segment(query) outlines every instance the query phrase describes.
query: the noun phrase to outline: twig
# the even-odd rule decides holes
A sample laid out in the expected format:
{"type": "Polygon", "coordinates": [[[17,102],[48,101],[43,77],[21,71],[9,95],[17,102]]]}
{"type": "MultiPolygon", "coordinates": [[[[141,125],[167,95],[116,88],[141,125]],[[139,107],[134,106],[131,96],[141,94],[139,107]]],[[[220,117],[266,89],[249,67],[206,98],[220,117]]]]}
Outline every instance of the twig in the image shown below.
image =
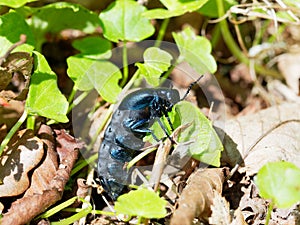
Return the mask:
{"type": "MultiPolygon", "coordinates": [[[[172,142],[170,139],[166,139],[163,143],[160,144],[158,148],[153,166],[153,167],[149,183],[152,184],[154,184],[154,191],[157,191],[163,171],[165,164],[166,166],[167,156],[168,156],[171,149],[173,143],[172,142]]],[[[171,139],[176,139],[181,131],[185,130],[187,128],[192,124],[190,123],[178,127],[175,130],[171,135],[171,139]]]]}
{"type": "Polygon", "coordinates": [[[27,38],[25,34],[21,34],[20,36],[20,40],[11,46],[10,47],[5,54],[1,57],[0,58],[0,66],[2,66],[2,65],[6,60],[7,58],[14,49],[19,46],[25,43],[27,38]]]}

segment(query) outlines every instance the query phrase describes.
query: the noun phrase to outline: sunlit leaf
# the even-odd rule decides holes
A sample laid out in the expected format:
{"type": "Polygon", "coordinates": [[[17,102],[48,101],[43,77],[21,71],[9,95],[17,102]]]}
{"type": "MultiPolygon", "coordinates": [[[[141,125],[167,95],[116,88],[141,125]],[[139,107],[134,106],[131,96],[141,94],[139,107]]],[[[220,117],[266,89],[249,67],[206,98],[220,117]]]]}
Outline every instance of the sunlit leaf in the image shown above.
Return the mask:
{"type": "Polygon", "coordinates": [[[26,43],[22,45],[17,47],[14,51],[25,51],[31,53],[34,48],[34,38],[30,28],[22,16],[17,13],[13,11],[10,12],[6,14],[5,14],[0,17],[0,56],[3,56],[12,45],[20,40],[20,35],[25,33],[26,37],[26,43]]]}
{"type": "Polygon", "coordinates": [[[286,208],[290,207],[297,202],[300,201],[300,168],[289,162],[285,162],[270,162],[264,165],[259,171],[256,177],[255,181],[258,186],[259,190],[261,196],[266,199],[270,199],[274,202],[277,207],[282,208],[286,208]]]}
{"type": "Polygon", "coordinates": [[[145,218],[161,218],[165,217],[167,212],[165,208],[167,204],[167,202],[159,197],[156,193],[147,189],[141,189],[137,190],[131,191],[127,194],[122,195],[118,198],[115,204],[115,209],[118,215],[119,214],[125,214],[131,216],[137,216],[145,218]]]}
{"type": "Polygon", "coordinates": [[[151,47],[151,48],[146,49],[143,56],[144,58],[144,63],[136,63],[139,69],[141,74],[145,77],[148,83],[153,86],[158,86],[159,84],[160,79],[159,79],[163,72],[166,72],[170,66],[171,60],[172,60],[172,56],[167,52],[155,47],[151,47]]]}
{"type": "Polygon", "coordinates": [[[192,144],[187,145],[190,155],[194,158],[202,162],[215,166],[220,166],[221,151],[223,151],[223,146],[211,123],[201,111],[195,106],[189,102],[185,101],[182,101],[175,105],[176,117],[174,121],[174,126],[177,127],[179,126],[178,122],[183,125],[187,124],[191,124],[188,128],[181,133],[178,139],[178,142],[185,142],[192,141],[192,144]]]}
{"type": "Polygon", "coordinates": [[[4,5],[12,8],[18,8],[26,4],[27,3],[33,2],[38,0],[0,0],[0,5],[4,5]]]}
{"type": "MultiPolygon", "coordinates": [[[[192,143],[183,146],[190,156],[207,164],[215,166],[220,166],[220,161],[221,153],[223,150],[223,146],[211,123],[200,110],[189,102],[185,101],[181,101],[174,106],[172,111],[169,115],[171,121],[174,128],[175,129],[181,125],[191,124],[190,126],[180,133],[180,135],[177,140],[179,143],[190,142],[192,143]]],[[[166,135],[160,126],[156,121],[151,127],[151,129],[157,138],[161,139],[167,136],[166,135]]],[[[142,139],[151,143],[156,143],[151,134],[142,139]]],[[[166,118],[160,118],[166,129],[171,133],[169,127],[168,123],[166,118]]],[[[177,147],[183,147],[180,145],[175,146],[175,152],[177,147]]]]}
{"type": "Polygon", "coordinates": [[[179,16],[184,14],[188,12],[192,12],[197,10],[203,6],[209,0],[196,0],[192,1],[172,0],[160,0],[160,1],[167,9],[160,8],[146,11],[143,15],[150,19],[162,19],[179,16]]]}
{"type": "Polygon", "coordinates": [[[42,7],[38,10],[33,13],[31,20],[31,25],[33,29],[35,35],[38,42],[36,47],[39,49],[45,40],[45,34],[50,33],[55,34],[65,29],[75,29],[80,30],[86,33],[90,33],[95,32],[96,28],[100,26],[100,21],[97,15],[91,11],[90,11],[79,5],[69,3],[65,2],[58,2],[56,3],[50,4],[42,7]]]}
{"type": "MultiPolygon", "coordinates": [[[[218,17],[218,13],[216,0],[210,0],[197,11],[201,13],[201,14],[212,18],[216,18],[218,17]]],[[[229,10],[231,6],[238,4],[235,0],[223,0],[224,8],[225,11],[229,10]]]]}
{"type": "Polygon", "coordinates": [[[215,60],[211,54],[211,43],[204,37],[198,36],[194,33],[190,27],[186,27],[184,30],[178,33],[173,32],[173,36],[178,47],[180,52],[179,62],[185,61],[196,71],[200,74],[208,73],[213,73],[217,70],[217,65],[215,60]]]}
{"type": "Polygon", "coordinates": [[[147,9],[135,1],[129,0],[119,0],[114,2],[105,10],[101,12],[100,17],[102,23],[104,36],[111,41],[115,42],[122,41],[140,41],[152,35],[155,31],[149,20],[141,14],[147,9]]]}
{"type": "Polygon", "coordinates": [[[111,56],[111,48],[112,44],[108,40],[98,37],[85,37],[87,38],[79,39],[75,40],[72,44],[73,47],[80,51],[83,56],[87,58],[96,59],[109,59],[111,56]]]}
{"type": "Polygon", "coordinates": [[[98,92],[106,101],[111,102],[115,102],[119,94],[122,90],[118,84],[119,79],[123,77],[118,67],[108,61],[104,60],[95,60],[87,58],[82,57],[78,55],[76,56],[72,56],[67,59],[68,68],[67,72],[69,76],[74,82],[74,88],[83,91],[89,91],[95,88],[98,92]]]}
{"type": "Polygon", "coordinates": [[[67,114],[68,106],[68,102],[64,95],[59,91],[57,84],[57,79],[56,74],[52,71],[43,55],[37,52],[34,52],[34,56],[35,68],[34,72],[31,77],[29,90],[28,95],[26,102],[26,109],[29,114],[37,114],[44,117],[55,120],[59,122],[68,122],[67,114]]]}

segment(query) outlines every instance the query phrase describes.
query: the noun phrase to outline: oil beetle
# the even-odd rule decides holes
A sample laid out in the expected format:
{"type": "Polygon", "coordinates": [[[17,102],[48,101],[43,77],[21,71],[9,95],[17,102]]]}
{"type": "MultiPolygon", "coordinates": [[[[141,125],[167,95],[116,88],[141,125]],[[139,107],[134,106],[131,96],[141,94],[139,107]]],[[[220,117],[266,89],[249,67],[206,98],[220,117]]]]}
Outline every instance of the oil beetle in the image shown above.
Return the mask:
{"type": "Polygon", "coordinates": [[[109,196],[114,200],[120,195],[125,185],[129,183],[128,179],[131,171],[128,171],[124,168],[127,162],[133,159],[144,146],[143,138],[148,134],[151,133],[156,141],[157,139],[150,129],[153,123],[157,121],[165,132],[166,136],[170,138],[165,128],[159,119],[163,116],[166,117],[171,128],[173,129],[171,122],[168,115],[174,105],[180,101],[186,98],[191,89],[203,76],[202,76],[192,83],[191,83],[183,98],[180,98],[179,93],[176,89],[164,88],[148,88],[138,90],[127,95],[122,101],[112,117],[111,121],[105,131],[103,140],[99,149],[98,158],[98,174],[100,178],[101,184],[109,196]]]}

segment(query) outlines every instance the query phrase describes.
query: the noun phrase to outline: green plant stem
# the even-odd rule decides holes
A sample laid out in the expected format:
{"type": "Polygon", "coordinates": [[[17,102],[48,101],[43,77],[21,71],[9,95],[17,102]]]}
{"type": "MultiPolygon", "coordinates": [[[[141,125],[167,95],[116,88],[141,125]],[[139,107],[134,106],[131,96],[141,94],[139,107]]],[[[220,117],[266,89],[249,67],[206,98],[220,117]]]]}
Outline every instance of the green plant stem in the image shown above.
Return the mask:
{"type": "MultiPolygon", "coordinates": [[[[230,32],[228,24],[226,20],[226,19],[220,21],[220,27],[223,38],[227,46],[231,52],[239,61],[248,65],[249,64],[249,60],[247,58],[241,51],[237,45],[235,41],[230,32]]],[[[223,0],[216,0],[217,3],[218,13],[219,18],[223,17],[225,13],[224,8],[223,0]]]]}
{"type": "Polygon", "coordinates": [[[72,90],[68,98],[68,103],[71,104],[74,98],[77,91],[75,88],[72,88],[72,90]]]}
{"type": "MultiPolygon", "coordinates": [[[[231,34],[228,24],[226,19],[220,21],[220,27],[223,38],[228,48],[236,59],[242,63],[246,64],[248,66],[250,65],[250,61],[248,57],[245,55],[243,53],[239,48],[231,34]]],[[[259,65],[255,65],[255,70],[263,76],[271,76],[275,78],[282,78],[282,77],[277,71],[264,68],[264,67],[259,65]]],[[[220,19],[225,14],[223,0],[216,0],[218,9],[218,15],[220,19]]]]}
{"type": "Polygon", "coordinates": [[[268,211],[266,217],[265,225],[268,225],[271,217],[271,213],[273,209],[274,205],[273,201],[271,201],[269,207],[268,206],[268,211]]]}
{"type": "Polygon", "coordinates": [[[123,46],[122,58],[123,64],[123,79],[121,83],[122,88],[126,83],[128,78],[128,63],[127,48],[127,43],[128,42],[124,41],[123,46]]]}
{"type": "Polygon", "coordinates": [[[35,116],[33,115],[31,115],[27,117],[27,121],[26,125],[27,129],[29,129],[34,130],[35,126],[35,116]]]}
{"type": "Polygon", "coordinates": [[[0,156],[1,156],[5,148],[13,136],[24,122],[26,119],[28,115],[28,113],[26,109],[25,109],[23,113],[19,119],[16,123],[10,130],[9,132],[1,143],[0,148],[0,156]]]}
{"type": "MultiPolygon", "coordinates": [[[[89,93],[90,92],[86,91],[82,93],[69,105],[69,107],[67,113],[69,113],[76,105],[80,104],[80,103],[84,98],[85,100],[85,98],[89,93]]],[[[74,96],[73,97],[74,99],[74,96]]],[[[69,99],[70,101],[70,98],[69,99]]]]}
{"type": "Polygon", "coordinates": [[[163,20],[162,24],[161,24],[159,32],[156,40],[155,43],[154,47],[159,47],[165,35],[167,27],[170,21],[170,18],[166,18],[168,19],[163,20]]]}
{"type": "MultiPolygon", "coordinates": [[[[98,210],[91,210],[91,212],[89,213],[93,214],[104,215],[109,216],[113,216],[117,215],[113,212],[98,210]]],[[[66,208],[61,211],[70,212],[79,212],[83,210],[80,208],[66,208]]]]}
{"type": "Polygon", "coordinates": [[[96,161],[98,157],[98,156],[97,152],[96,154],[94,154],[86,160],[84,160],[73,168],[71,172],[70,176],[72,176],[82,169],[83,168],[91,163],[96,161]]]}

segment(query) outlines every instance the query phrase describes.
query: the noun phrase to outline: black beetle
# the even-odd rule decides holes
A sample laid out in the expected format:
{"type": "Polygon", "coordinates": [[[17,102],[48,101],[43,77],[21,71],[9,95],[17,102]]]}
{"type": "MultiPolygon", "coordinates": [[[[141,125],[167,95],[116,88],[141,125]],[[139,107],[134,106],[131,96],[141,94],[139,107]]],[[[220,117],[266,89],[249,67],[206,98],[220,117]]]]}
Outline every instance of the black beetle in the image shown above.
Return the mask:
{"type": "Polygon", "coordinates": [[[183,98],[180,99],[179,93],[176,89],[162,88],[148,88],[138,90],[129,94],[123,99],[118,108],[113,115],[111,121],[105,131],[103,140],[99,149],[98,162],[98,174],[100,178],[101,184],[110,197],[114,200],[119,196],[124,188],[125,184],[128,184],[130,172],[124,168],[126,163],[133,159],[144,146],[143,137],[150,133],[153,135],[154,139],[157,139],[150,129],[153,123],[157,120],[160,125],[168,137],[170,138],[160,119],[163,115],[167,118],[171,128],[173,128],[168,115],[174,105],[185,98],[191,89],[193,85],[197,83],[202,77],[202,76],[191,84],[183,98]]]}

